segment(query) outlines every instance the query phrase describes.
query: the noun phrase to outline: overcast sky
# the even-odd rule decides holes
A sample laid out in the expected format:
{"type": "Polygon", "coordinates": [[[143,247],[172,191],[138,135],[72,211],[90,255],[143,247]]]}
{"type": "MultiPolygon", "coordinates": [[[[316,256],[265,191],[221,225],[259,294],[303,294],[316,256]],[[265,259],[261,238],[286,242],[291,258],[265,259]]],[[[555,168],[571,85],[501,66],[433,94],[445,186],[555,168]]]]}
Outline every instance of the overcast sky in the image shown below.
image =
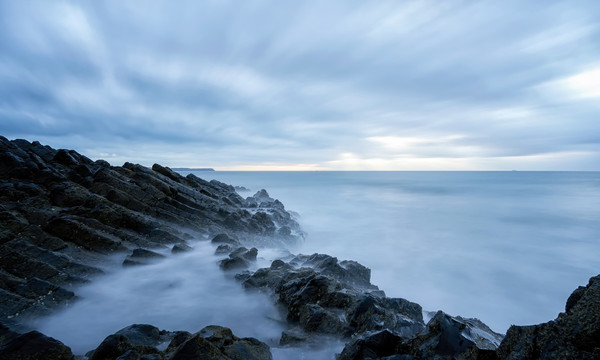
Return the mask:
{"type": "Polygon", "coordinates": [[[0,1],[0,134],[10,139],[38,140],[53,147],[74,149],[93,159],[102,158],[117,166],[126,161],[149,165],[157,162],[170,167],[211,167],[226,170],[600,170],[600,1],[270,1],[0,1]]]}

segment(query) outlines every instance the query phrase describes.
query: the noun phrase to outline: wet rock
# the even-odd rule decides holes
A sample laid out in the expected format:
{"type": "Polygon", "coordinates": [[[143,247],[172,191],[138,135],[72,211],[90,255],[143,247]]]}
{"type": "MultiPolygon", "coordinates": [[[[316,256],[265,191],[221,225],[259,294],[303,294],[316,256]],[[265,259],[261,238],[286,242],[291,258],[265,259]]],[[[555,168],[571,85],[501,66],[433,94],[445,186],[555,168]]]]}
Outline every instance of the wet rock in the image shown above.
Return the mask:
{"type": "Polygon", "coordinates": [[[241,257],[249,261],[255,261],[257,257],[258,252],[257,248],[254,247],[249,250],[248,249],[244,247],[240,247],[230,253],[230,258],[241,257]]]}
{"type": "Polygon", "coordinates": [[[270,267],[259,269],[253,273],[241,275],[237,277],[247,289],[260,289],[272,294],[276,299],[278,304],[283,306],[287,312],[287,320],[298,324],[303,331],[310,333],[331,334],[342,338],[366,332],[388,328],[405,336],[415,335],[425,327],[420,306],[407,300],[386,298],[384,294],[369,282],[370,270],[355,262],[346,261],[340,262],[336,258],[321,254],[314,254],[309,256],[303,255],[292,257],[290,261],[274,260],[270,267]],[[356,274],[350,273],[356,269],[356,274]]]}
{"type": "Polygon", "coordinates": [[[459,317],[453,317],[440,311],[428,322],[426,327],[419,332],[404,333],[400,331],[384,329],[374,333],[369,332],[347,344],[338,360],[377,358],[420,359],[496,359],[496,348],[502,339],[501,335],[495,333],[477,319],[466,319],[459,317]]]}
{"type": "Polygon", "coordinates": [[[137,248],[132,251],[132,253],[125,258],[122,264],[125,267],[133,266],[146,265],[156,260],[165,258],[165,256],[161,254],[154,252],[150,250],[139,248],[137,248]]]}
{"type": "Polygon", "coordinates": [[[282,332],[280,340],[280,345],[295,345],[304,343],[308,341],[309,339],[308,335],[300,329],[291,329],[282,332]]]}
{"type": "Polygon", "coordinates": [[[236,257],[234,258],[230,258],[224,259],[219,262],[219,264],[222,269],[227,271],[232,270],[239,270],[246,269],[250,267],[250,262],[240,257],[236,257]]]}
{"type": "Polygon", "coordinates": [[[71,349],[55,339],[46,336],[36,331],[26,333],[6,338],[5,343],[0,346],[0,359],[7,360],[69,360],[74,359],[71,349]]]}
{"type": "Polygon", "coordinates": [[[309,332],[316,332],[326,334],[343,334],[346,330],[347,324],[344,316],[344,312],[337,309],[327,309],[315,304],[307,304],[300,309],[299,314],[299,318],[298,320],[302,327],[304,329],[309,332]]]}
{"type": "Polygon", "coordinates": [[[147,263],[145,262],[138,261],[128,258],[127,258],[123,260],[122,265],[123,267],[127,267],[138,266],[147,265],[147,263]]]}
{"type": "Polygon", "coordinates": [[[135,248],[132,252],[130,256],[131,258],[138,259],[160,259],[165,258],[165,256],[161,254],[154,252],[150,250],[139,248],[135,248]]]}
{"type": "Polygon", "coordinates": [[[188,252],[192,250],[193,248],[184,243],[180,243],[173,246],[172,250],[171,248],[171,253],[175,254],[180,253],[188,252]]]}
{"type": "Polygon", "coordinates": [[[89,360],[101,360],[122,358],[123,359],[133,358],[138,359],[142,357],[149,359],[155,358],[160,359],[164,357],[162,353],[157,347],[161,344],[172,340],[176,334],[159,329],[151,325],[143,324],[135,324],[124,328],[113,334],[106,337],[98,347],[89,354],[89,360]]]}
{"type": "MultiPolygon", "coordinates": [[[[25,140],[8,140],[0,135],[0,274],[10,274],[18,284],[36,278],[61,288],[86,281],[103,272],[90,265],[102,262],[107,255],[139,248],[156,248],[167,245],[184,243],[192,238],[203,238],[209,234],[218,234],[212,242],[239,247],[243,245],[235,238],[244,239],[246,245],[259,244],[294,243],[296,234],[301,234],[298,223],[276,201],[261,193],[258,197],[264,204],[259,215],[247,211],[245,201],[232,186],[216,181],[205,181],[191,174],[184,177],[166,167],[156,164],[150,169],[140,165],[126,163],[121,166],[112,166],[104,160],[93,161],[71,150],[64,149],[56,150],[36,142],[31,143],[25,140]],[[285,237],[274,236],[276,230],[284,226],[291,229],[290,235],[285,237]]],[[[0,320],[22,315],[27,307],[36,307],[35,313],[39,313],[40,308],[38,303],[15,292],[14,284],[0,281],[0,320]]],[[[148,254],[133,254],[123,262],[124,267],[148,262],[153,257],[148,254]]],[[[177,244],[173,252],[187,248],[177,244]]]]}
{"type": "Polygon", "coordinates": [[[566,312],[560,314],[555,320],[542,324],[530,326],[511,326],[508,331],[498,350],[498,359],[522,359],[526,360],[533,359],[600,359],[600,275],[591,278],[586,287],[580,287],[574,291],[567,301],[566,312]]]}
{"type": "Polygon", "coordinates": [[[256,261],[256,259],[258,252],[257,248],[248,249],[244,247],[239,247],[230,253],[228,259],[224,259],[219,262],[220,266],[223,270],[235,270],[246,269],[250,267],[251,263],[256,261]]]}
{"type": "Polygon", "coordinates": [[[298,255],[289,262],[299,266],[313,268],[324,275],[330,276],[341,282],[345,283],[353,287],[363,287],[370,290],[379,290],[370,283],[371,270],[354,261],[338,261],[338,259],[329,255],[316,253],[311,255],[298,255]]]}
{"type": "MultiPolygon", "coordinates": [[[[410,350],[402,345],[404,339],[401,337],[388,330],[382,330],[358,339],[354,340],[345,346],[341,354],[339,355],[338,360],[352,360],[375,359],[381,359],[402,354],[405,356],[411,356],[408,354],[410,350]]],[[[412,360],[412,357],[407,358],[412,360]]]]}
{"type": "Polygon", "coordinates": [[[195,359],[224,359],[241,360],[245,359],[252,360],[271,360],[272,358],[268,345],[253,338],[239,338],[233,335],[230,329],[218,326],[209,326],[195,334],[180,345],[174,352],[171,358],[172,360],[195,359]]]}
{"type": "Polygon", "coordinates": [[[215,254],[224,254],[229,253],[233,251],[233,248],[228,244],[220,244],[215,251],[215,254]]]}
{"type": "Polygon", "coordinates": [[[240,242],[226,234],[222,233],[217,235],[210,241],[214,244],[224,244],[235,245],[239,245],[239,243],[240,242]]]}
{"type": "Polygon", "coordinates": [[[422,333],[412,342],[413,354],[424,358],[438,356],[451,356],[455,357],[466,354],[480,356],[493,356],[502,336],[491,332],[491,330],[485,331],[478,327],[481,323],[471,322],[465,319],[450,316],[440,311],[438,311],[434,317],[428,322],[426,330],[422,333]]]}

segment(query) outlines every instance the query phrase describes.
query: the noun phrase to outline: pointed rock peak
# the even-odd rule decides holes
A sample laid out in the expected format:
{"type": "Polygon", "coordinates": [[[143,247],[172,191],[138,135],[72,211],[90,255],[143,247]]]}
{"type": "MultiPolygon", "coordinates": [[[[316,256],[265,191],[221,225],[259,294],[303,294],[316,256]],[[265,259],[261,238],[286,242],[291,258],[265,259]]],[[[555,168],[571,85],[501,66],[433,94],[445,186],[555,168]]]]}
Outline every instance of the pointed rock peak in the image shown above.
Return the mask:
{"type": "Polygon", "coordinates": [[[265,189],[262,189],[258,191],[253,197],[257,199],[266,200],[272,200],[269,195],[265,189]]]}

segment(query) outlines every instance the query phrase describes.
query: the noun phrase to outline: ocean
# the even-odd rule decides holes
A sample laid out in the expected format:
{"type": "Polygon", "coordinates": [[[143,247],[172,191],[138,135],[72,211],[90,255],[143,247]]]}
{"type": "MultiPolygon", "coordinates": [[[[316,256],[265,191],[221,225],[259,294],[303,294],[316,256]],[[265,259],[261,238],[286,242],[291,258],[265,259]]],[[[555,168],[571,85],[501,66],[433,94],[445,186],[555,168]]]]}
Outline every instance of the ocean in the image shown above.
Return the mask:
{"type": "Polygon", "coordinates": [[[303,253],[326,253],[341,259],[355,260],[372,269],[372,283],[379,286],[388,296],[401,297],[421,304],[425,310],[442,310],[452,315],[479,318],[497,332],[504,333],[511,324],[522,325],[549,321],[562,311],[569,295],[578,285],[585,285],[590,277],[600,273],[600,172],[512,172],[195,172],[196,176],[250,188],[252,193],[264,187],[272,197],[280,199],[288,209],[300,213],[300,223],[307,234],[306,241],[296,251],[303,253]]]}
{"type": "MultiPolygon", "coordinates": [[[[561,312],[570,293],[600,271],[600,172],[215,172],[199,171],[194,174],[207,180],[213,179],[250,189],[239,193],[248,197],[263,188],[299,216],[299,222],[306,233],[305,241],[290,250],[294,253],[325,253],[342,259],[355,260],[371,269],[371,281],[392,297],[400,297],[419,303],[427,311],[442,310],[452,315],[478,318],[497,332],[504,334],[511,324],[524,325],[550,321],[561,312]]],[[[150,323],[163,329],[197,331],[209,324],[229,326],[237,336],[253,336],[272,345],[276,344],[284,323],[266,295],[245,293],[239,284],[221,272],[209,244],[200,241],[193,252],[141,268],[115,270],[78,291],[82,299],[69,308],[34,324],[39,330],[66,343],[78,354],[97,346],[104,337],[131,323],[150,323]]],[[[344,343],[333,341],[321,349],[296,349],[272,348],[275,359],[331,359],[344,343]]],[[[277,249],[259,252],[259,266],[267,266],[278,254],[277,249]]]]}

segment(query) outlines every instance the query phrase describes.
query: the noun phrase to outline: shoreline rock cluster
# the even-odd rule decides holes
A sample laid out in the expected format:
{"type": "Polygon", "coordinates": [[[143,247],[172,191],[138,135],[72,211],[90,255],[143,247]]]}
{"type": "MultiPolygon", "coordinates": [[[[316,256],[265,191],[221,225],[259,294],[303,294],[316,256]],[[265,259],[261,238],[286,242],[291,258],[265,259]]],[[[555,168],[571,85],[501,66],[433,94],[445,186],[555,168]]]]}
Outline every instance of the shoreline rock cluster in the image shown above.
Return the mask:
{"type": "Polygon", "coordinates": [[[566,311],[550,322],[531,326],[512,326],[505,336],[495,333],[479,320],[452,316],[439,311],[425,322],[422,306],[405,299],[388,297],[370,281],[370,270],[355,261],[342,261],[326,254],[290,255],[273,261],[269,267],[251,271],[261,248],[299,243],[304,235],[293,214],[264,190],[244,199],[237,191],[248,191],[215,181],[208,182],[190,174],[185,177],[156,163],[151,169],[129,163],[115,167],[102,160],[93,161],[71,150],[56,150],[38,143],[0,137],[0,359],[21,359],[272,359],[269,346],[257,339],[236,337],[231,329],[209,324],[199,324],[200,332],[194,333],[161,330],[149,324],[134,324],[116,332],[87,354],[74,356],[69,348],[58,341],[23,326],[24,320],[46,315],[77,300],[77,287],[106,272],[107,259],[117,257],[123,266],[139,266],[162,259],[167,250],[174,254],[191,250],[197,241],[210,241],[223,258],[217,266],[232,274],[246,290],[266,292],[281,311],[289,327],[281,335],[279,346],[293,347],[317,345],[327,338],[342,339],[346,344],[338,360],[382,359],[600,359],[600,275],[592,278],[587,286],[576,289],[567,302],[566,311]]]}

